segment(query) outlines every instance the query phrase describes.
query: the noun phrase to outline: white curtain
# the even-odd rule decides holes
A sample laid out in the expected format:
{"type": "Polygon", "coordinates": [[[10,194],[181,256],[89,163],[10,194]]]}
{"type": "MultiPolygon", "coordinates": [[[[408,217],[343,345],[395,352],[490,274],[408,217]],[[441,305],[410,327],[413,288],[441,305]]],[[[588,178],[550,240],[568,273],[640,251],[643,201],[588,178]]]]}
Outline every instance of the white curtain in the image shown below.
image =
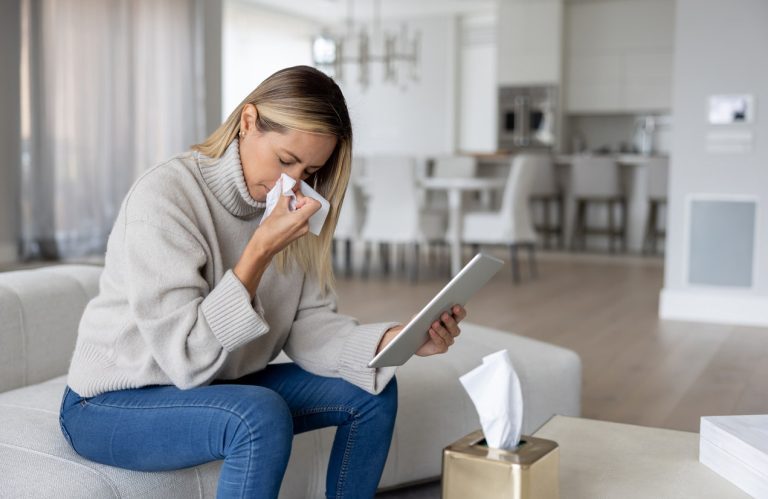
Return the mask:
{"type": "Polygon", "coordinates": [[[108,235],[126,192],[141,173],[204,138],[205,127],[201,21],[202,0],[26,0],[23,6],[22,75],[23,155],[22,170],[22,247],[25,258],[67,258],[103,253],[108,235]]]}

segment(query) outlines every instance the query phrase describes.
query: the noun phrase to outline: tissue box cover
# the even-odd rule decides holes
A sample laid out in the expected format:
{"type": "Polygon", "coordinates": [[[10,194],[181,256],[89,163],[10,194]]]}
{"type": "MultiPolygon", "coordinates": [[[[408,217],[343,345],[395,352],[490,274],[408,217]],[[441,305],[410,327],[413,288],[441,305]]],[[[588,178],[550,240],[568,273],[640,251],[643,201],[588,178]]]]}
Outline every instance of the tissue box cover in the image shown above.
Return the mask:
{"type": "Polygon", "coordinates": [[[442,499],[486,498],[491,499],[559,499],[559,445],[554,441],[522,435],[520,444],[514,452],[486,447],[482,430],[477,430],[445,448],[443,452],[442,499]]]}
{"type": "Polygon", "coordinates": [[[768,415],[745,415],[743,416],[723,416],[701,417],[699,461],[753,497],[768,497],[768,415]]]}

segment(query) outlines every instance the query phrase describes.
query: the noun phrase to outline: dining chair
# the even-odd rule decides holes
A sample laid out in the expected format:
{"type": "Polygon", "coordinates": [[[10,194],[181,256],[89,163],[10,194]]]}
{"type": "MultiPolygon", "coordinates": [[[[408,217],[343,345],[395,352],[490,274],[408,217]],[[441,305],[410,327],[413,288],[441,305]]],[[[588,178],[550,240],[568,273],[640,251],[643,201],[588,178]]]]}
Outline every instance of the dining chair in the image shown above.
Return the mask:
{"type": "Polygon", "coordinates": [[[588,236],[598,235],[607,236],[610,252],[615,252],[615,240],[619,239],[623,251],[626,251],[628,218],[627,199],[624,186],[621,180],[620,167],[613,158],[593,156],[578,156],[573,159],[570,180],[570,193],[576,204],[574,227],[571,244],[574,250],[580,249],[585,250],[588,236]],[[604,206],[607,210],[607,225],[597,224],[590,224],[589,210],[590,206],[604,206]],[[619,221],[615,220],[617,207],[620,212],[619,221]]]}
{"type": "Polygon", "coordinates": [[[643,253],[653,254],[658,253],[658,239],[666,237],[666,232],[663,226],[659,228],[659,222],[664,219],[660,215],[667,202],[668,183],[669,167],[667,158],[654,158],[644,165],[647,170],[647,183],[648,211],[643,244],[643,253]]]}
{"type": "Polygon", "coordinates": [[[333,261],[336,262],[338,254],[337,246],[343,243],[344,250],[343,255],[345,275],[348,277],[352,275],[353,265],[353,243],[359,240],[365,213],[365,205],[358,179],[364,176],[365,159],[361,157],[353,157],[349,182],[347,187],[334,234],[333,249],[333,261]]]}
{"type": "Polygon", "coordinates": [[[550,159],[547,155],[529,154],[517,154],[511,160],[510,170],[502,197],[500,210],[488,212],[469,212],[464,215],[462,227],[462,242],[478,246],[486,244],[503,244],[509,246],[513,281],[518,284],[520,277],[517,252],[520,247],[528,250],[530,275],[534,278],[537,273],[535,256],[536,234],[532,224],[529,201],[533,184],[538,168],[545,168],[550,159]]]}
{"type": "Polygon", "coordinates": [[[444,242],[446,230],[446,213],[424,209],[420,204],[415,159],[407,156],[377,156],[368,158],[366,163],[367,199],[366,214],[361,234],[361,238],[365,245],[364,258],[364,275],[368,275],[371,246],[378,244],[380,259],[384,273],[389,273],[389,245],[393,244],[402,247],[410,247],[413,255],[410,275],[413,281],[418,277],[419,246],[437,242],[444,242]]]}

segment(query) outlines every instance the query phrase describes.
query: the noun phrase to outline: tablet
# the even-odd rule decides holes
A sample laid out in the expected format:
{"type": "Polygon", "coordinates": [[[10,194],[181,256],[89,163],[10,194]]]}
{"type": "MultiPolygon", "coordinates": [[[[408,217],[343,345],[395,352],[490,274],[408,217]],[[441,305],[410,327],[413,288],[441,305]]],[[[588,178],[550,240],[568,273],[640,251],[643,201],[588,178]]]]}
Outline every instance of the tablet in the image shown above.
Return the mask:
{"type": "Polygon", "coordinates": [[[403,329],[390,343],[369,362],[368,367],[372,368],[403,365],[429,338],[428,330],[431,324],[454,305],[465,305],[469,298],[473,295],[495,275],[505,262],[494,257],[479,253],[457,274],[450,281],[403,329]]]}

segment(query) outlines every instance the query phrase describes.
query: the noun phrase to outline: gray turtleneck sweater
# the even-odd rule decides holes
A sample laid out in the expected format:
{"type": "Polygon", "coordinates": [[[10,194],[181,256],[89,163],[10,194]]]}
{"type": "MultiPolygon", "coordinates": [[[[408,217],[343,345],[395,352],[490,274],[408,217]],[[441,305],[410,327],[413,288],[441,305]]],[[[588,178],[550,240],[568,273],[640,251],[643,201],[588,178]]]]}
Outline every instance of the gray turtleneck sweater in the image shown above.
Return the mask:
{"type": "Polygon", "coordinates": [[[282,274],[271,264],[263,275],[254,301],[231,270],[259,223],[265,206],[250,197],[243,176],[236,139],[221,158],[213,159],[195,152],[187,152],[149,170],[136,181],[124,200],[109,238],[98,295],[88,304],[82,317],[68,377],[68,386],[85,398],[105,392],[154,385],[175,385],[182,389],[205,385],[216,379],[234,379],[262,369],[283,350],[303,369],[322,376],[340,377],[371,393],[380,393],[394,374],[395,368],[367,369],[384,332],[397,323],[361,325],[349,317],[338,314],[333,294],[323,296],[316,282],[296,268],[282,274]]]}

